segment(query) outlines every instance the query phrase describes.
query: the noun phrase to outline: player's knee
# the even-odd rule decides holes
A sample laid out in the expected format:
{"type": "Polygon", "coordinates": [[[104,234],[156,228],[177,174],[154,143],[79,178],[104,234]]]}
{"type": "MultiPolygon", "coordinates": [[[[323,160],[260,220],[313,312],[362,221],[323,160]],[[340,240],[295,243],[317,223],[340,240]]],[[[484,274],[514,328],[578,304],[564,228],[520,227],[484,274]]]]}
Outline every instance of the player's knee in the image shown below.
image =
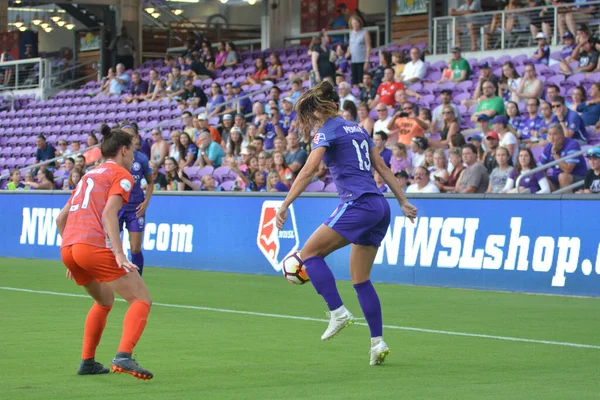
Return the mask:
{"type": "Polygon", "coordinates": [[[96,299],[96,303],[104,307],[112,307],[114,303],[114,292],[113,294],[111,290],[110,294],[103,295],[100,299],[96,299]]]}
{"type": "Polygon", "coordinates": [[[142,252],[142,247],[141,243],[135,245],[131,244],[130,249],[132,254],[138,254],[142,252]]]}

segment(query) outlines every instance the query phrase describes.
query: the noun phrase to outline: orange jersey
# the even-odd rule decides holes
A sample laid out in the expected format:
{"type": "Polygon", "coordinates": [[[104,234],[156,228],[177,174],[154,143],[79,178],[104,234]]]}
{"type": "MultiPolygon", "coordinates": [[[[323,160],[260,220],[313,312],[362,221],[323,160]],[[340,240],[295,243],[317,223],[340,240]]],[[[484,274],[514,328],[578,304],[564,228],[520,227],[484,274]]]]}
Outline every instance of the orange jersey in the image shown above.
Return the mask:
{"type": "Polygon", "coordinates": [[[133,179],[130,173],[123,167],[111,161],[107,161],[85,174],[81,179],[69,200],[70,208],[62,240],[62,247],[78,244],[87,244],[95,247],[106,248],[112,248],[102,218],[102,214],[109,197],[113,195],[119,195],[123,197],[123,204],[127,203],[133,186],[133,179]]]}

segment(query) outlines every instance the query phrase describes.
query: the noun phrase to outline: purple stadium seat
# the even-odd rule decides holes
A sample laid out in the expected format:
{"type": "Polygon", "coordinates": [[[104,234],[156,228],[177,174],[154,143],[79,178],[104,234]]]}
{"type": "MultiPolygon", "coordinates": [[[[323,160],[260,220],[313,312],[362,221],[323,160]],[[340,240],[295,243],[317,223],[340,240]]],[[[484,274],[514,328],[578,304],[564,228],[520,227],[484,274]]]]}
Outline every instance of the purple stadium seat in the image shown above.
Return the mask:
{"type": "Polygon", "coordinates": [[[232,191],[235,183],[234,179],[230,181],[226,181],[221,183],[220,185],[223,189],[225,191],[232,191]]]}
{"type": "Polygon", "coordinates": [[[316,181],[311,183],[306,187],[305,191],[308,192],[322,192],[325,186],[324,182],[320,181],[316,181]]]}

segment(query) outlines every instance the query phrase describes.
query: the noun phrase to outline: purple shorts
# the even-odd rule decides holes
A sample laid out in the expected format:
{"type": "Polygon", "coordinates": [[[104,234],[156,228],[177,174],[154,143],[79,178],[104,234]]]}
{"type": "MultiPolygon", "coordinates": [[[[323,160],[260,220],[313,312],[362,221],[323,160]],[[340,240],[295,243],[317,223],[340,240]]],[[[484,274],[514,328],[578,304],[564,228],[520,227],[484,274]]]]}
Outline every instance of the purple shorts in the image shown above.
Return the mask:
{"type": "Polygon", "coordinates": [[[375,194],[365,194],[355,200],[340,204],[333,214],[323,223],[330,227],[350,242],[354,244],[379,247],[387,232],[388,227],[390,223],[390,208],[388,202],[383,196],[375,194]]]}
{"type": "Polygon", "coordinates": [[[125,210],[122,208],[118,214],[120,230],[122,231],[125,224],[127,230],[130,232],[143,232],[145,224],[145,216],[137,217],[135,209],[125,210]]]}

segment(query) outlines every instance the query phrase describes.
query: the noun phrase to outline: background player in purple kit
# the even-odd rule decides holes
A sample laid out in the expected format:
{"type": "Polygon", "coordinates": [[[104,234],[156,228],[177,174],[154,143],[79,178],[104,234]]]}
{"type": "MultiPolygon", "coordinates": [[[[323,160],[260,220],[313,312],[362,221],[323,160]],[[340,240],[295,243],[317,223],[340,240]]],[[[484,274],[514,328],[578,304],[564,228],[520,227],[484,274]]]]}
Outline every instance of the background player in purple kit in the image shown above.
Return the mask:
{"type": "Polygon", "coordinates": [[[350,275],[371,334],[370,365],[377,365],[383,362],[390,350],[382,339],[382,318],[379,298],[370,280],[370,272],[379,246],[387,231],[390,221],[390,207],[373,180],[372,167],[379,173],[395,195],[405,216],[413,222],[418,210],[408,202],[392,172],[385,164],[369,135],[354,122],[345,120],[338,116],[337,95],[329,82],[324,81],[300,97],[296,105],[298,130],[302,132],[318,127],[313,142],[313,149],[277,213],[277,227],[281,230],[286,219],[288,207],[305,189],[317,171],[322,159],[332,174],[342,203],[329,218],[308,239],[301,252],[307,274],[316,290],[325,300],[330,311],[329,325],[321,338],[325,340],[332,338],[342,329],[353,322],[354,317],[344,306],[337,289],[335,279],[324,258],[335,250],[352,244],[350,259],[350,275]]]}
{"type": "MultiPolygon", "coordinates": [[[[152,170],[149,165],[148,157],[137,148],[134,154],[134,161],[130,172],[134,179],[134,184],[129,197],[129,202],[122,207],[118,215],[121,232],[125,226],[129,232],[130,246],[132,257],[132,263],[138,267],[138,271],[142,276],[144,263],[144,258],[142,252],[142,242],[145,223],[145,213],[154,190],[154,186],[152,176],[152,170]],[[141,186],[141,182],[144,177],[147,182],[147,187],[145,197],[141,186]]],[[[126,123],[120,128],[134,137],[137,133],[136,128],[126,123]]]]}

